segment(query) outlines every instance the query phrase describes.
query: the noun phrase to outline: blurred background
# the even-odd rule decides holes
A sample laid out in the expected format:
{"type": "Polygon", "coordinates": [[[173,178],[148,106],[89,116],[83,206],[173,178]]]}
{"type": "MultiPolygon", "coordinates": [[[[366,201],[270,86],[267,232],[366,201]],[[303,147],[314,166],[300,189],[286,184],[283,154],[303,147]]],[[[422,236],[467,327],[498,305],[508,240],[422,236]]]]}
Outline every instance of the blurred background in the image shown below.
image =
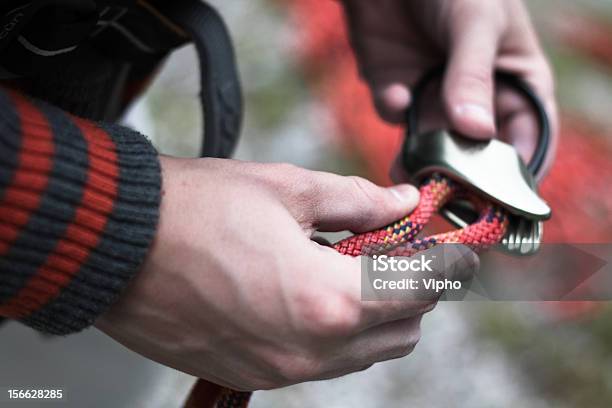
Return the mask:
{"type": "MultiPolygon", "coordinates": [[[[365,372],[330,381],[304,384],[275,391],[255,393],[252,407],[516,407],[612,407],[612,308],[606,303],[465,303],[443,303],[424,319],[422,340],[411,357],[376,365],[365,372]]],[[[386,185],[388,169],[401,140],[402,130],[384,125],[374,113],[366,88],[360,82],[347,44],[339,4],[330,0],[250,0],[230,1],[212,1],[225,17],[234,36],[246,98],[246,122],[237,157],[244,160],[290,162],[307,168],[363,176],[386,185]]],[[[608,243],[612,241],[612,45],[612,4],[608,1],[530,0],[528,4],[556,73],[562,120],[561,142],[557,161],[541,190],[554,209],[554,219],[547,223],[546,242],[608,243]]],[[[94,329],[66,339],[46,339],[14,323],[3,329],[0,353],[0,386],[59,386],[69,396],[64,406],[111,407],[179,407],[194,379],[156,364],[127,351],[94,329]]],[[[200,144],[201,119],[197,96],[199,75],[194,49],[186,46],[172,56],[150,90],[132,109],[125,121],[150,137],[163,153],[192,157],[200,144]]]]}

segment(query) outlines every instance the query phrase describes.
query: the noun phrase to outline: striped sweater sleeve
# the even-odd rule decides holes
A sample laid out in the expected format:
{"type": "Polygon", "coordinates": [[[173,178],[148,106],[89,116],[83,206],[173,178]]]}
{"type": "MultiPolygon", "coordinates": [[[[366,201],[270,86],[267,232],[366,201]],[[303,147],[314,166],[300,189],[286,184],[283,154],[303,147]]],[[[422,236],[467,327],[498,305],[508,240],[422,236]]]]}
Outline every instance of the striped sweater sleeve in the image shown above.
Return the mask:
{"type": "Polygon", "coordinates": [[[29,99],[19,93],[0,88],[0,317],[18,320],[42,332],[64,335],[79,331],[91,325],[116,299],[143,262],[154,235],[158,218],[161,177],[156,151],[142,135],[120,126],[93,123],[70,115],[47,104],[29,99]]]}

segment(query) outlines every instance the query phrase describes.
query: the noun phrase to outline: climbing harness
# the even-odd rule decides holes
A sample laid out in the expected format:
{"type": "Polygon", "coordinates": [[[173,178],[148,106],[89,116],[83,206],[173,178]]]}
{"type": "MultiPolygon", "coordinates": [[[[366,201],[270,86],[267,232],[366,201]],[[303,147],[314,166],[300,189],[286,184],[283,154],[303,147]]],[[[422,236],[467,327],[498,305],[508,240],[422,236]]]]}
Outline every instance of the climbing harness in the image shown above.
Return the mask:
{"type": "MultiPolygon", "coordinates": [[[[513,147],[496,140],[485,142],[472,141],[447,131],[437,131],[419,135],[417,120],[424,87],[444,72],[442,67],[428,73],[414,89],[412,106],[408,115],[408,133],[403,150],[403,164],[420,188],[420,202],[411,214],[381,229],[355,235],[338,242],[332,247],[342,254],[352,256],[368,256],[384,254],[391,256],[410,256],[439,244],[463,244],[478,252],[500,243],[510,252],[516,254],[531,254],[538,250],[542,228],[541,223],[551,215],[551,210],[537,194],[534,178],[542,169],[550,141],[550,128],[546,112],[538,98],[529,86],[513,75],[502,73],[496,73],[496,81],[511,86],[528,100],[539,119],[540,133],[536,150],[529,164],[525,166],[513,147]],[[440,213],[461,229],[418,238],[419,234],[436,213],[440,213]],[[518,246],[507,244],[509,234],[520,234],[518,246]],[[538,235],[529,230],[529,225],[536,225],[538,235]],[[491,163],[495,163],[498,168],[491,168],[491,163]],[[448,205],[459,202],[454,208],[448,205]],[[500,189],[499,183],[507,183],[500,189]]],[[[189,408],[245,408],[252,393],[235,391],[220,387],[216,388],[204,380],[198,380],[185,406],[189,408]]],[[[512,244],[518,239],[513,235],[512,244]]]]}
{"type": "Polygon", "coordinates": [[[201,76],[201,88],[200,97],[204,121],[203,143],[201,151],[201,157],[230,157],[238,141],[242,123],[243,103],[240,83],[233,45],[228,31],[221,17],[214,8],[199,0],[2,0],[0,7],[0,79],[11,80],[28,77],[32,70],[51,65],[60,67],[65,58],[71,58],[86,45],[91,46],[126,64],[135,64],[162,59],[168,51],[179,47],[189,40],[195,44],[200,64],[201,76]]]}

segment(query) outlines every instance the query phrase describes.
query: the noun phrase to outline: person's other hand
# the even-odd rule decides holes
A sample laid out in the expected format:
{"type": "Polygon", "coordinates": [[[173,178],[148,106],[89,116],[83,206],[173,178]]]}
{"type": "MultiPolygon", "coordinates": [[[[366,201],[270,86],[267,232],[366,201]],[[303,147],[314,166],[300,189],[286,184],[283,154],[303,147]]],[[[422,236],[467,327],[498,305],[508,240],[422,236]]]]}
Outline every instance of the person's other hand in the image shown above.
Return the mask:
{"type": "MultiPolygon", "coordinates": [[[[213,159],[162,159],[164,190],[157,238],[143,268],[116,304],[95,323],[97,327],[136,352],[161,363],[219,384],[239,390],[268,389],[304,381],[329,378],[363,369],[379,361],[400,357],[410,353],[418,340],[421,316],[433,308],[440,293],[420,291],[413,301],[360,301],[360,259],[343,256],[310,240],[314,231],[364,231],[383,226],[409,213],[418,202],[418,190],[404,184],[386,190],[363,179],[309,171],[288,165],[251,163],[213,159]]],[[[478,261],[476,256],[465,247],[465,252],[455,252],[456,262],[446,257],[447,270],[433,267],[436,278],[460,279],[472,273],[478,261]]]]}
{"type": "Polygon", "coordinates": [[[362,75],[369,85],[378,111],[383,118],[393,123],[405,122],[405,112],[411,101],[410,90],[428,69],[444,64],[447,68],[442,86],[444,111],[453,128],[468,137],[487,139],[499,134],[506,140],[514,144],[527,161],[535,147],[538,124],[528,104],[518,96],[508,91],[494,93],[493,72],[497,69],[517,74],[532,85],[544,102],[552,123],[553,141],[545,166],[550,167],[556,146],[557,113],[552,72],[540,46],[524,5],[521,0],[343,0],[353,43],[362,75]],[[497,130],[495,116],[499,120],[497,130]]]}

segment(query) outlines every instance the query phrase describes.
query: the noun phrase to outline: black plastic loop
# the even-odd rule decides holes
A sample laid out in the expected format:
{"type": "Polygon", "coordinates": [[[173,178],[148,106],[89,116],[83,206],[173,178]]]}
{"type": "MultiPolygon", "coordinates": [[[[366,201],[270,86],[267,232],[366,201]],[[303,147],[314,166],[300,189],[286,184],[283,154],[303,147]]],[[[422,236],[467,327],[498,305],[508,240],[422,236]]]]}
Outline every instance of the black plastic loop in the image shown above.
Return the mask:
{"type": "Polygon", "coordinates": [[[201,79],[201,91],[200,96],[204,113],[204,137],[201,154],[202,157],[215,157],[226,158],[231,156],[239,140],[243,117],[243,100],[241,86],[233,44],[228,30],[222,18],[214,8],[200,0],[176,0],[172,2],[165,2],[161,1],[156,3],[164,14],[177,24],[189,34],[196,47],[200,61],[201,79]]]}
{"type": "MultiPolygon", "coordinates": [[[[531,159],[527,167],[534,176],[538,174],[542,169],[549,147],[551,140],[550,129],[550,122],[542,101],[528,84],[516,75],[505,72],[497,71],[495,74],[495,82],[509,86],[523,95],[531,106],[538,119],[540,130],[537,146],[531,159]]],[[[445,71],[445,67],[438,67],[427,72],[414,88],[412,94],[412,103],[407,115],[407,127],[409,135],[418,133],[418,121],[420,110],[420,105],[423,94],[427,86],[434,80],[442,77],[445,71]]]]}

